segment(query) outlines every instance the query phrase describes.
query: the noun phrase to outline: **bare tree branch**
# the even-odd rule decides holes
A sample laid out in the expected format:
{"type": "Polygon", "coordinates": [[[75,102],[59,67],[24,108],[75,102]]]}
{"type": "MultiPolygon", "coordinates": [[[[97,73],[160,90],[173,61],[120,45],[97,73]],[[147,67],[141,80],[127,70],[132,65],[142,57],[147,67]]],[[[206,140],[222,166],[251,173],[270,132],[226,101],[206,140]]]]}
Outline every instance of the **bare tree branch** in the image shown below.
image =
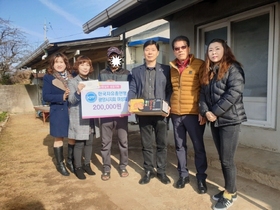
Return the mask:
{"type": "Polygon", "coordinates": [[[12,71],[13,65],[17,64],[24,56],[27,48],[28,46],[25,35],[24,34],[20,29],[13,27],[11,25],[10,21],[0,18],[0,80],[7,73],[12,71]]]}

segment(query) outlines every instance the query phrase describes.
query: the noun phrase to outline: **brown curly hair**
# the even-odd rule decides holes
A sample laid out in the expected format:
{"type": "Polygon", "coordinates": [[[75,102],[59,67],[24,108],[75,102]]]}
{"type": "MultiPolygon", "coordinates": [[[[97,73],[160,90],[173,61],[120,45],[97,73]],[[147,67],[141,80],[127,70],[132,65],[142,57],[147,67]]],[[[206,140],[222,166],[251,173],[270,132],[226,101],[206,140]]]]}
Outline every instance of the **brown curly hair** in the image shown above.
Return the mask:
{"type": "Polygon", "coordinates": [[[81,55],[81,56],[78,57],[76,62],[74,63],[73,70],[76,74],[79,74],[79,70],[78,69],[80,64],[87,63],[91,66],[90,67],[89,74],[93,72],[94,70],[93,68],[91,59],[86,56],[81,55]]]}
{"type": "Polygon", "coordinates": [[[48,75],[49,74],[53,74],[54,70],[55,72],[54,66],[55,60],[59,57],[61,57],[63,60],[66,66],[66,72],[67,70],[70,74],[71,67],[68,59],[63,53],[56,53],[53,55],[52,56],[49,61],[49,66],[47,70],[48,75]]]}

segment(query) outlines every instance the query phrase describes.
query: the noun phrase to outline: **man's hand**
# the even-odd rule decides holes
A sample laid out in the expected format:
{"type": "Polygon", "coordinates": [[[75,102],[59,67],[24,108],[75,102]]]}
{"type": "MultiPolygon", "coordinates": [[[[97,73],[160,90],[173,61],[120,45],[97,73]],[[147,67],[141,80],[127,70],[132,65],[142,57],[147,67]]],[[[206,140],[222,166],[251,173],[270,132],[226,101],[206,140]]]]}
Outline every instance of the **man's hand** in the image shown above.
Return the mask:
{"type": "Polygon", "coordinates": [[[162,114],[163,117],[168,117],[170,113],[171,107],[169,105],[168,110],[169,111],[165,114],[162,114]]]}
{"type": "Polygon", "coordinates": [[[198,120],[200,125],[204,125],[206,122],[207,121],[205,117],[202,117],[199,113],[198,120]]]}

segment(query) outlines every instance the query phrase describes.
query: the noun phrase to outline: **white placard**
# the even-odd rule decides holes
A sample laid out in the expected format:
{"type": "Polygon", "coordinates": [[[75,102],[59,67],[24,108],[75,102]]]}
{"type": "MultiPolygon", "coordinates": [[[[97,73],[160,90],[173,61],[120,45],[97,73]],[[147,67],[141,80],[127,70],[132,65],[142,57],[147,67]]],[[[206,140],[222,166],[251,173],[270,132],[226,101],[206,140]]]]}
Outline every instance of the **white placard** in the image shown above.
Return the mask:
{"type": "Polygon", "coordinates": [[[82,119],[93,118],[117,117],[130,115],[128,108],[127,93],[128,95],[129,85],[127,81],[121,82],[99,82],[99,88],[82,90],[81,94],[82,110],[82,119]]]}
{"type": "Polygon", "coordinates": [[[91,80],[87,81],[82,81],[78,82],[81,83],[85,85],[86,86],[82,89],[84,90],[90,90],[99,88],[99,81],[97,80],[91,80]]]}

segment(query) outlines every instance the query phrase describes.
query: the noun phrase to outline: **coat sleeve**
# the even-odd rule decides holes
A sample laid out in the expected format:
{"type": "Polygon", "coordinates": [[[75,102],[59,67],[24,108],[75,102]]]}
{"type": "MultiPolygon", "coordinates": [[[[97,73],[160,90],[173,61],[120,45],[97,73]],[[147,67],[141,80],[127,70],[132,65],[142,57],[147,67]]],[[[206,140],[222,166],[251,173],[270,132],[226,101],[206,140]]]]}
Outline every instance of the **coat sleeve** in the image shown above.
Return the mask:
{"type": "Polygon", "coordinates": [[[45,102],[54,103],[63,103],[63,97],[64,91],[60,90],[59,90],[55,92],[53,91],[55,87],[52,83],[53,77],[49,75],[45,75],[43,78],[43,87],[42,91],[43,99],[45,102]]]}
{"type": "Polygon", "coordinates": [[[170,66],[165,67],[167,68],[166,81],[166,90],[165,88],[166,94],[166,100],[170,107],[170,99],[173,91],[172,86],[171,79],[170,70],[170,66]]]}
{"type": "Polygon", "coordinates": [[[226,89],[225,91],[220,98],[214,105],[213,103],[212,109],[211,111],[217,116],[221,116],[227,111],[242,97],[244,89],[245,81],[244,73],[242,67],[232,66],[229,70],[229,74],[226,83],[226,89]]]}
{"type": "Polygon", "coordinates": [[[76,80],[75,78],[68,81],[68,87],[70,91],[68,98],[68,103],[69,101],[70,105],[78,105],[76,104],[80,103],[81,99],[81,95],[77,94],[77,85],[78,85],[76,80]]]}
{"type": "Polygon", "coordinates": [[[129,84],[128,99],[129,102],[132,99],[136,98],[137,92],[137,85],[136,80],[135,73],[137,69],[133,68],[131,72],[131,80],[129,84]]]}
{"type": "Polygon", "coordinates": [[[208,105],[207,105],[206,101],[205,88],[206,88],[205,86],[201,86],[199,98],[199,111],[201,116],[205,117],[206,112],[209,111],[208,105]]]}

